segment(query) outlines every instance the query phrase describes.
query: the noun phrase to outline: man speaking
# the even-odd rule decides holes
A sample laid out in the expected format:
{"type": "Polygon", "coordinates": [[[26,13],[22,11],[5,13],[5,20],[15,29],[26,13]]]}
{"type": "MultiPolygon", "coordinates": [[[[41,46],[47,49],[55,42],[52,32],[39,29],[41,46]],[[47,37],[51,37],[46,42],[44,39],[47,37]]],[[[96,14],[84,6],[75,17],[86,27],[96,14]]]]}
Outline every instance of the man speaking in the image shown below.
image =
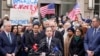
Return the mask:
{"type": "Polygon", "coordinates": [[[54,37],[52,37],[53,35],[53,29],[52,31],[51,27],[47,27],[45,32],[46,36],[45,38],[40,41],[40,45],[38,46],[42,46],[41,47],[40,51],[43,52],[47,53],[46,54],[46,56],[49,56],[53,54],[53,53],[56,54],[54,53],[59,52],[61,55],[62,51],[61,53],[62,49],[62,46],[60,40],[54,37]],[[44,44],[43,45],[43,43],[44,43],[44,44]]]}

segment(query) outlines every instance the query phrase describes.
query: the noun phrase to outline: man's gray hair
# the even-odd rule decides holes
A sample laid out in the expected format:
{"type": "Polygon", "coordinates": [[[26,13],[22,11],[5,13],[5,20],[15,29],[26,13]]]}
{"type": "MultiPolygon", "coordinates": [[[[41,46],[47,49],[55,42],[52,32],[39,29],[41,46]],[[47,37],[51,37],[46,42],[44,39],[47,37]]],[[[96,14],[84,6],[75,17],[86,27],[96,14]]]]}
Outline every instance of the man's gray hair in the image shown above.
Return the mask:
{"type": "Polygon", "coordinates": [[[3,26],[5,26],[12,23],[10,22],[12,21],[4,21],[3,24],[3,26]]]}

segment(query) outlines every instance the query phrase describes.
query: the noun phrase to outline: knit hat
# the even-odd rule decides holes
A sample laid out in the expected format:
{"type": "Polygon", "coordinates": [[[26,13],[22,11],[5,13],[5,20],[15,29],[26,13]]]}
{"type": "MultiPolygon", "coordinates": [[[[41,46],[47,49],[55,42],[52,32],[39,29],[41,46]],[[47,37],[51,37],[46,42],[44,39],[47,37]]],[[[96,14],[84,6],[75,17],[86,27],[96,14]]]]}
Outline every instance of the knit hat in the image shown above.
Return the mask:
{"type": "Polygon", "coordinates": [[[74,28],[71,27],[66,30],[68,31],[70,30],[74,33],[75,32],[74,28]]]}

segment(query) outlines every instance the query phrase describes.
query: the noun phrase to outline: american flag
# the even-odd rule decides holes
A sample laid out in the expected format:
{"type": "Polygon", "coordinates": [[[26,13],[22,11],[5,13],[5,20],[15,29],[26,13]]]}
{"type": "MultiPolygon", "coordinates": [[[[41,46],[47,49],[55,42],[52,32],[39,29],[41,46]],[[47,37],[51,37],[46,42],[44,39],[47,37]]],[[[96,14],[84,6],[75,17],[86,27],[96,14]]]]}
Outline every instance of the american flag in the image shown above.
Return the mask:
{"type": "Polygon", "coordinates": [[[72,19],[72,21],[77,19],[77,15],[80,14],[80,7],[78,3],[76,3],[73,9],[69,12],[68,17],[68,19],[69,17],[71,21],[72,19]]]}
{"type": "Polygon", "coordinates": [[[40,8],[40,13],[43,18],[44,18],[46,14],[55,14],[55,4],[51,3],[52,4],[49,4],[40,8]]]}

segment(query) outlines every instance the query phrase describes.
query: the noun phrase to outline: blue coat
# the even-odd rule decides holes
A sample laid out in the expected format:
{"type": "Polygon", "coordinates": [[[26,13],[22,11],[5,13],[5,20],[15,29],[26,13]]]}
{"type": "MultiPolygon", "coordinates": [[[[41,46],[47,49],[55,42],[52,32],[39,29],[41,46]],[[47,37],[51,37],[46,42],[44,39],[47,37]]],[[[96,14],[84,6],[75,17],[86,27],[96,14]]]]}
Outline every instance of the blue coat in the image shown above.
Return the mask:
{"type": "Polygon", "coordinates": [[[16,36],[15,38],[14,34],[10,33],[12,41],[12,42],[11,44],[5,32],[4,31],[0,33],[0,54],[4,56],[5,55],[8,53],[13,54],[11,53],[16,53],[17,51],[17,45],[16,36]]]}
{"type": "Polygon", "coordinates": [[[84,39],[84,45],[85,51],[89,50],[94,52],[95,56],[100,56],[100,27],[97,32],[94,36],[93,38],[93,36],[94,28],[90,28],[90,30],[89,28],[84,39]]]}

